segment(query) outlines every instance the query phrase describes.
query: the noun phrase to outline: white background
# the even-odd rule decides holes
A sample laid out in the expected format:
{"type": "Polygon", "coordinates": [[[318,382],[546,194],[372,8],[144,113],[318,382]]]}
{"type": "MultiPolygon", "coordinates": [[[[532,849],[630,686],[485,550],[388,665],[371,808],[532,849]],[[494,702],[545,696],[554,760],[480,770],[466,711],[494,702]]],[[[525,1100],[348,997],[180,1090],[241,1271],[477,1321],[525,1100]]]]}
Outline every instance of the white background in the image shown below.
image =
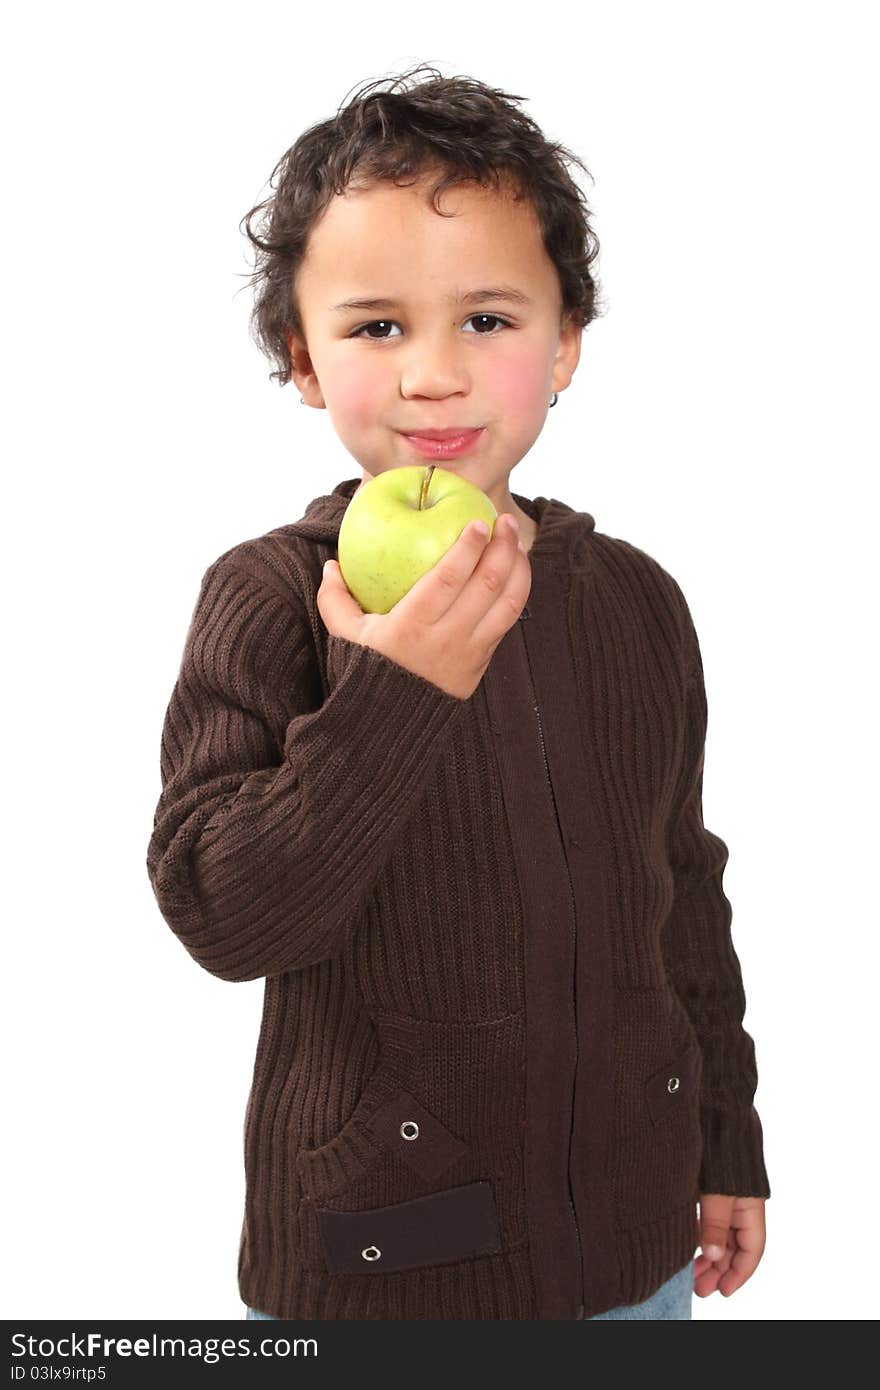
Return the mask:
{"type": "Polygon", "coordinates": [[[558,497],[650,553],[681,582],[700,632],[710,709],[704,819],[731,847],[726,880],[756,1046],[769,1182],[767,1253],[753,1278],[732,1297],[695,1298],[695,1319],[868,1319],[876,1316],[872,1202],[876,1171],[876,606],[874,585],[878,286],[874,6],[849,3],[621,3],[513,11],[507,4],[373,5],[346,16],[284,4],[178,4],[17,6],[6,18],[3,111],[5,540],[5,831],[3,994],[5,1113],[2,1314],[10,1318],[243,1318],[235,1268],[244,1199],[242,1128],[261,1005],[261,983],[229,985],[198,969],[158,913],[144,863],[158,793],[160,732],[202,573],[225,548],[301,516],[311,498],[360,473],[323,412],[302,408],[295,386],[279,389],[248,332],[250,252],[238,222],[268,190],[270,170],[306,126],[331,115],[354,87],[424,60],[514,92],[545,131],[585,159],[608,313],[586,332],[578,372],[510,482],[517,493],[558,497]]]}

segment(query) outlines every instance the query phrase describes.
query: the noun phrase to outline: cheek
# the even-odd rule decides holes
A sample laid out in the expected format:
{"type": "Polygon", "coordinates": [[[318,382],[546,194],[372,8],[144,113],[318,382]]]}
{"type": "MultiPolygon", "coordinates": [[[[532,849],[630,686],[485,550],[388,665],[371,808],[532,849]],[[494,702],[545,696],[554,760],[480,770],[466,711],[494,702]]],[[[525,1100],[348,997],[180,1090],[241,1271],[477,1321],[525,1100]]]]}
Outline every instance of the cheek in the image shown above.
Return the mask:
{"type": "Polygon", "coordinates": [[[366,428],[375,422],[377,406],[384,398],[381,367],[367,360],[360,363],[339,365],[332,373],[332,383],[327,390],[332,392],[333,415],[353,428],[366,428]]]}
{"type": "Polygon", "coordinates": [[[546,360],[537,354],[522,353],[515,357],[490,363],[483,384],[491,396],[492,404],[499,407],[507,419],[531,417],[545,398],[546,360]]]}

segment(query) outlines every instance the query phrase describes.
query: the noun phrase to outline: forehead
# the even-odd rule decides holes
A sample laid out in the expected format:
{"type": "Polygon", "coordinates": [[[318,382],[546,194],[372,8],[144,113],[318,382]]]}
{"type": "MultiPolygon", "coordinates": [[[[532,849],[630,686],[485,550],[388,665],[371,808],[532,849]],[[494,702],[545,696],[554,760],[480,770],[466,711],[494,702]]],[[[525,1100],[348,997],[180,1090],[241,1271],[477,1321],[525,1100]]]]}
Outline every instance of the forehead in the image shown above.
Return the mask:
{"type": "Polygon", "coordinates": [[[332,286],[354,294],[414,291],[443,281],[458,284],[473,275],[486,285],[502,277],[533,293],[552,292],[556,282],[555,269],[545,250],[538,218],[530,198],[515,199],[511,186],[484,187],[471,182],[449,186],[437,196],[439,214],[431,202],[435,175],[406,187],[383,181],[349,187],[343,194],[334,196],[310,233],[298,280],[302,293],[324,292],[332,286]]]}

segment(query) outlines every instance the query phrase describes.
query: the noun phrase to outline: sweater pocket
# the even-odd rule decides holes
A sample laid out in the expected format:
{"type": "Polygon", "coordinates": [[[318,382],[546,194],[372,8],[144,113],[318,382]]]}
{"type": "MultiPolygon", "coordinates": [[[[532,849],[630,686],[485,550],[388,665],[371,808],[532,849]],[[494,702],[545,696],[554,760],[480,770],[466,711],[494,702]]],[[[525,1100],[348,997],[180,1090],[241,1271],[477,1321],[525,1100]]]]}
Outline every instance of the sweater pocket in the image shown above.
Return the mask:
{"type": "Polygon", "coordinates": [[[377,1274],[454,1262],[502,1250],[503,1236],[493,1183],[484,1177],[469,1182],[462,1176],[479,1161],[475,1152],[410,1091],[383,1075],[381,1068],[369,1082],[348,1123],[326,1146],[299,1154],[298,1170],[306,1199],[298,1212],[304,1267],[331,1273],[377,1274]],[[423,1186],[435,1186],[439,1191],[417,1193],[423,1186]],[[400,1194],[401,1200],[390,1202],[388,1197],[400,1194]]]}
{"type": "Polygon", "coordinates": [[[385,1150],[377,1134],[370,1128],[369,1121],[374,1112],[384,1106],[397,1090],[397,1085],[380,1064],[367,1081],[353,1110],[341,1128],[331,1139],[317,1147],[301,1149],[296,1158],[296,1174],[303,1195],[312,1201],[332,1198],[343,1192],[359,1179],[368,1175],[381,1160],[385,1150]]]}
{"type": "Polygon", "coordinates": [[[611,1191],[616,1223],[619,1229],[630,1230],[646,1225],[697,1200],[698,1177],[702,1146],[699,1099],[702,1064],[700,1049],[685,1039],[664,1049],[643,1072],[639,1086],[631,1091],[631,1108],[627,1113],[628,1123],[618,1123],[609,1146],[611,1191]]]}
{"type": "Polygon", "coordinates": [[[503,1248],[491,1182],[479,1181],[396,1204],[364,1211],[346,1212],[322,1209],[316,1211],[327,1268],[331,1273],[378,1274],[456,1262],[480,1255],[496,1253],[503,1248]]]}
{"type": "Polygon", "coordinates": [[[454,1134],[435,1116],[425,1109],[415,1097],[402,1088],[398,1088],[370,1116],[366,1122],[371,1134],[389,1151],[398,1155],[402,1162],[420,1178],[428,1182],[434,1182],[455,1162],[467,1154],[468,1146],[454,1134]]]}
{"type": "Polygon", "coordinates": [[[689,1045],[668,1063],[651,1074],[644,1082],[646,1107],[654,1126],[691,1107],[692,1102],[697,1099],[702,1066],[702,1058],[699,1046],[689,1045]]]}
{"type": "Polygon", "coordinates": [[[442,1022],[389,1015],[374,1018],[379,1043],[376,1066],[337,1134],[323,1135],[321,1147],[300,1150],[295,1161],[301,1194],[294,1217],[300,1266],[315,1273],[379,1274],[389,1270],[448,1264],[519,1247],[526,1239],[523,1167],[524,1083],[524,1013],[489,1020],[442,1022]]]}
{"type": "Polygon", "coordinates": [[[366,1177],[387,1155],[394,1155],[422,1181],[432,1183],[468,1152],[468,1146],[380,1066],[367,1083],[351,1115],[337,1135],[319,1148],[302,1150],[297,1157],[297,1173],[304,1195],[315,1202],[338,1197],[360,1179],[366,1177]]]}

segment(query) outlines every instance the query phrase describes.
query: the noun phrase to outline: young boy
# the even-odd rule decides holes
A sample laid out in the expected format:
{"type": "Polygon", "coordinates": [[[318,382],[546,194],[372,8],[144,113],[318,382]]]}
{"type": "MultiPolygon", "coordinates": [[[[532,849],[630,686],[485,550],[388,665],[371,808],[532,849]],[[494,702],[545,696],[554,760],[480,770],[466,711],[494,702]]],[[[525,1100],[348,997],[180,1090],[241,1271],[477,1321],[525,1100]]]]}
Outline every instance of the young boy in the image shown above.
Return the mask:
{"type": "Polygon", "coordinates": [[[325,409],[362,473],[312,501],[301,520],[232,547],[206,570],[162,731],[162,788],[146,863],[161,912],[197,963],[225,981],[265,980],[264,1008],[245,1123],[246,1204],[237,1275],[249,1317],[316,1319],[479,1319],[690,1318],[692,1292],[730,1294],[750,1276],[764,1251],[767,1180],[755,1097],[757,1070],[722,875],[729,851],[702,823],[701,793],[707,710],[698,639],[680,586],[654,559],[559,500],[510,493],[510,476],[578,366],[581,332],[597,314],[590,215],[560,155],[506,93],[431,70],[417,85],[365,93],[301,137],[276,170],[279,185],[246,228],[262,257],[254,317],[260,342],[310,407],[325,409]],[[358,486],[387,470],[432,461],[479,486],[499,513],[489,541],[472,524],[388,614],[365,614],[347,589],[335,558],[340,521],[358,486]]]}

